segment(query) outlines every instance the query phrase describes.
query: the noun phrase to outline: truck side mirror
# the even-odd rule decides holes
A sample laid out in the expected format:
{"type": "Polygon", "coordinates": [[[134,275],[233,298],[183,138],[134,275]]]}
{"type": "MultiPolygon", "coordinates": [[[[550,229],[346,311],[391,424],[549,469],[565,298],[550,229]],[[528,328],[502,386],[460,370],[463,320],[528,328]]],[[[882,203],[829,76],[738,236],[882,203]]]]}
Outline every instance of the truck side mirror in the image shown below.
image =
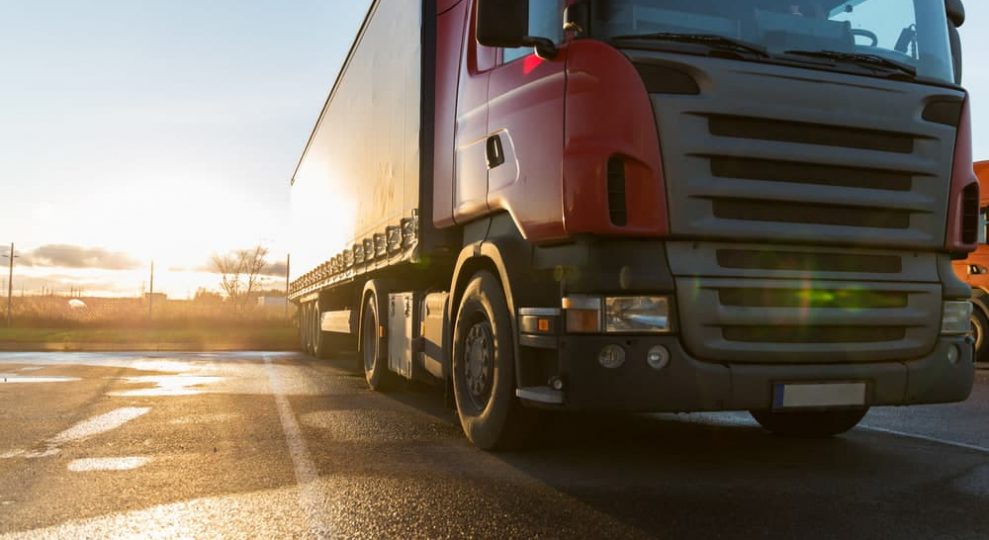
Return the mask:
{"type": "Polygon", "coordinates": [[[966,17],[964,6],[962,0],[945,0],[946,10],[948,18],[954,27],[959,28],[964,24],[966,17]]]}
{"type": "Polygon", "coordinates": [[[491,47],[514,48],[525,46],[529,28],[529,0],[478,0],[477,11],[477,41],[483,45],[491,47]]]}

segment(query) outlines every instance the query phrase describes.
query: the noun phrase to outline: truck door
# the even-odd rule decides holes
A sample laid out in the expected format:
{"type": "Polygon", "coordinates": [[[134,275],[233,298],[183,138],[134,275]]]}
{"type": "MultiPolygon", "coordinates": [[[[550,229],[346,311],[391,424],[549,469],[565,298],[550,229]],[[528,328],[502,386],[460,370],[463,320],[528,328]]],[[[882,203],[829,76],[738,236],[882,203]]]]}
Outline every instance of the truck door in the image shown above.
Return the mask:
{"type": "Polygon", "coordinates": [[[558,54],[550,59],[539,58],[531,48],[499,49],[497,65],[490,72],[488,95],[488,116],[485,155],[488,168],[487,202],[489,207],[509,210],[528,232],[536,230],[552,221],[557,222],[560,211],[561,169],[563,144],[566,49],[564,42],[563,19],[564,2],[560,0],[538,0],[530,2],[530,35],[549,38],[560,46],[558,54]]]}
{"type": "Polygon", "coordinates": [[[488,178],[486,155],[489,75],[496,62],[496,50],[479,44],[475,38],[476,26],[476,8],[472,6],[464,33],[466,38],[460,70],[456,118],[453,195],[453,213],[455,221],[464,222],[487,213],[488,208],[486,199],[488,178]]]}

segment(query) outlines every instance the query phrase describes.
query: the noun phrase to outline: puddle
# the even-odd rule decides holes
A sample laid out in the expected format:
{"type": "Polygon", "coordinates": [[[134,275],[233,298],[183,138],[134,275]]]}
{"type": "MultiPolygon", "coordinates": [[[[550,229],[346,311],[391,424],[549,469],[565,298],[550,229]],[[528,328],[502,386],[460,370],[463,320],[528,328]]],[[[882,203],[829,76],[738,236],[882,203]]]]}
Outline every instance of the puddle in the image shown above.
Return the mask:
{"type": "Polygon", "coordinates": [[[171,376],[140,376],[124,378],[128,383],[137,384],[155,384],[155,387],[130,390],[115,391],[110,393],[111,396],[126,397],[184,396],[202,394],[203,390],[195,387],[201,385],[213,383],[223,380],[222,377],[175,375],[171,376]]]}
{"type": "Polygon", "coordinates": [[[94,458],[76,459],[69,463],[68,470],[74,472],[107,471],[123,471],[136,469],[144,465],[150,461],[150,458],[144,457],[113,457],[111,458],[94,458]]]}
{"type": "Polygon", "coordinates": [[[39,376],[35,377],[31,376],[26,376],[13,373],[0,373],[0,384],[7,383],[44,383],[67,382],[77,381],[81,379],[74,377],[44,376],[39,376]]]}
{"type": "Polygon", "coordinates": [[[18,371],[37,371],[43,369],[43,367],[39,366],[35,366],[31,367],[24,367],[19,369],[18,371]]]}

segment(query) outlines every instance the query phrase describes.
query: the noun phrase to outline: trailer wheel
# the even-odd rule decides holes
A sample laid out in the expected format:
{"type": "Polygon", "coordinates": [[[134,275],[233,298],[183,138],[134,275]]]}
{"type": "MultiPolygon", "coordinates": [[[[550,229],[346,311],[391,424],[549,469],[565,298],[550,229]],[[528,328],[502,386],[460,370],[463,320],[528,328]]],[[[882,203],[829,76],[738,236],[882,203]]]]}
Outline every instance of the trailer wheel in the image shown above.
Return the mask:
{"type": "Polygon", "coordinates": [[[524,443],[534,423],[535,411],[524,408],[515,395],[515,363],[511,321],[503,291],[497,279],[486,270],[475,274],[465,289],[457,314],[453,343],[453,382],[455,402],[463,431],[474,445],[485,450],[516,448],[524,443]]]}
{"type": "Polygon", "coordinates": [[[361,348],[365,378],[370,389],[376,391],[387,390],[390,380],[386,359],[381,356],[379,330],[380,322],[376,296],[372,294],[367,296],[361,327],[361,348]]]}
{"type": "Polygon", "coordinates": [[[308,330],[307,351],[310,356],[315,355],[316,333],[314,325],[318,308],[316,303],[312,302],[309,307],[308,316],[308,330]]]}
{"type": "Polygon", "coordinates": [[[324,359],[329,357],[331,350],[331,340],[327,333],[322,330],[321,325],[321,320],[318,302],[313,304],[312,325],[312,353],[315,357],[324,359]]]}
{"type": "Polygon", "coordinates": [[[297,310],[298,333],[300,350],[304,352],[307,350],[307,339],[306,335],[308,327],[306,320],[306,306],[302,303],[297,310]]]}
{"type": "Polygon", "coordinates": [[[868,407],[863,409],[811,411],[749,411],[755,420],[765,429],[776,435],[812,438],[821,438],[830,437],[848,431],[857,425],[868,411],[868,407]]]}
{"type": "Polygon", "coordinates": [[[971,318],[971,332],[974,339],[975,358],[976,362],[985,362],[989,361],[989,341],[987,334],[989,330],[989,320],[979,307],[974,307],[971,318]]]}
{"type": "Polygon", "coordinates": [[[302,348],[305,353],[311,355],[312,353],[312,329],[311,325],[312,311],[311,303],[307,303],[303,305],[302,312],[302,316],[300,321],[300,325],[302,330],[303,338],[302,348]]]}

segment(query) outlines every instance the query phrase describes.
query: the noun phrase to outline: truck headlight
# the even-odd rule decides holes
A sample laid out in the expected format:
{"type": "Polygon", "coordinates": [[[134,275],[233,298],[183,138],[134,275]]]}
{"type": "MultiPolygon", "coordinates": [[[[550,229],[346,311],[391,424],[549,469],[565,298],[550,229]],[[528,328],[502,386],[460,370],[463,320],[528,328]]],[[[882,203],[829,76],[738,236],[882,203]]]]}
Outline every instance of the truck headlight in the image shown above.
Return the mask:
{"type": "Polygon", "coordinates": [[[605,331],[609,333],[664,333],[670,331],[669,303],[668,298],[663,296],[630,296],[626,297],[605,297],[605,331]]]}
{"type": "Polygon", "coordinates": [[[970,330],[970,321],[973,307],[970,301],[945,301],[943,304],[943,312],[941,333],[948,335],[959,335],[968,333],[970,330]]]}

